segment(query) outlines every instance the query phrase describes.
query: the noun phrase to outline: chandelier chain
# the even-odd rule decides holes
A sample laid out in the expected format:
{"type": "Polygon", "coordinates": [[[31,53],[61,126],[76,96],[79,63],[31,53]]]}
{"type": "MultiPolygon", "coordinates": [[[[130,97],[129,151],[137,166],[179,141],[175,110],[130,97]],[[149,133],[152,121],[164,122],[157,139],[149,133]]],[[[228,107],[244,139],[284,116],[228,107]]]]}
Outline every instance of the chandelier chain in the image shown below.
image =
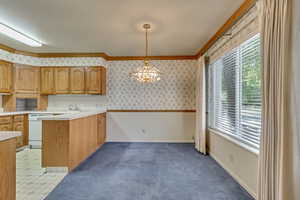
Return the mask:
{"type": "Polygon", "coordinates": [[[148,29],[147,27],[145,32],[146,38],[146,42],[145,49],[146,47],[145,51],[146,55],[145,56],[145,60],[147,60],[148,54],[148,29]]]}

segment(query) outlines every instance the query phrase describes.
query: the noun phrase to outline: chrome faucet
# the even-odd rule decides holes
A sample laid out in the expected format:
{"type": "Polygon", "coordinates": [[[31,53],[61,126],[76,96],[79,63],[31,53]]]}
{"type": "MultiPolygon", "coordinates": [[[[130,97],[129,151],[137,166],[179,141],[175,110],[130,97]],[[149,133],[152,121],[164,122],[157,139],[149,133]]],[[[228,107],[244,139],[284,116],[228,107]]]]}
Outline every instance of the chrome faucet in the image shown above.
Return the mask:
{"type": "Polygon", "coordinates": [[[73,111],[80,111],[80,109],[77,104],[69,104],[68,109],[68,110],[73,111]]]}

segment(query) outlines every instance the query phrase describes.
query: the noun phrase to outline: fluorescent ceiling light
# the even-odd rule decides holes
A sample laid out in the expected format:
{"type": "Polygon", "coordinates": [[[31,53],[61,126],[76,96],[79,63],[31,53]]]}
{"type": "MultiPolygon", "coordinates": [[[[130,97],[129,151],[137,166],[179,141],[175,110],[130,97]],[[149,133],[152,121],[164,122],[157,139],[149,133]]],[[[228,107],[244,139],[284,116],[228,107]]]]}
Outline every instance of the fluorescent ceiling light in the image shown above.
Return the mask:
{"type": "Polygon", "coordinates": [[[43,44],[31,38],[30,37],[23,34],[4,24],[0,23],[0,33],[1,33],[11,38],[21,42],[27,45],[34,47],[39,47],[43,44]]]}

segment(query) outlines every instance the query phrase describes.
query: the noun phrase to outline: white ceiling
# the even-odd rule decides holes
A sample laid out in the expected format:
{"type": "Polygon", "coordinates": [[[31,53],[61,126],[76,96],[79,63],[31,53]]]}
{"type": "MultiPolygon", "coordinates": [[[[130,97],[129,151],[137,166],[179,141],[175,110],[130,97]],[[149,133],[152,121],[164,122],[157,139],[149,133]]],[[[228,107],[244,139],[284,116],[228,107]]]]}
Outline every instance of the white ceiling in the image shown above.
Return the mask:
{"type": "Polygon", "coordinates": [[[32,48],[12,40],[0,34],[0,43],[20,50],[34,52],[104,52],[112,56],[142,56],[144,53],[144,34],[141,28],[142,24],[146,22],[152,24],[153,28],[150,34],[150,51],[151,55],[159,56],[168,55],[194,55],[209,39],[243,2],[243,0],[0,0],[0,22],[4,23],[44,43],[44,47],[32,48]]]}

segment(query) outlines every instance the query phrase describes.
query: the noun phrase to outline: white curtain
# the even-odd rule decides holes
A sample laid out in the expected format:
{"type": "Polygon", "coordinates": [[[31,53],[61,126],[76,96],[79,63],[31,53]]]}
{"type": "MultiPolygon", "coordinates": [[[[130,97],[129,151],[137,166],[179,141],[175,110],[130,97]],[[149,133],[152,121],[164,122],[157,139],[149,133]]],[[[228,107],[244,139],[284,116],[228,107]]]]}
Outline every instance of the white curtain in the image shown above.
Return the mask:
{"type": "MultiPolygon", "coordinates": [[[[299,152],[294,152],[300,149],[294,145],[299,145],[299,132],[295,129],[293,130],[293,123],[300,123],[294,121],[298,118],[292,117],[294,113],[291,108],[292,97],[291,82],[293,75],[291,72],[292,68],[291,61],[292,48],[291,47],[291,34],[290,27],[292,23],[291,17],[292,9],[292,0],[261,0],[259,3],[261,17],[260,18],[261,26],[262,48],[263,55],[262,68],[263,108],[262,115],[262,129],[260,149],[259,170],[258,200],[300,200],[299,193],[300,188],[299,183],[299,152]],[[293,141],[298,139],[298,142],[293,141]]],[[[299,51],[296,56],[300,56],[299,51]]]]}
{"type": "Polygon", "coordinates": [[[203,55],[198,61],[197,71],[196,78],[197,76],[196,83],[196,129],[194,139],[195,137],[195,148],[200,152],[204,154],[206,154],[206,104],[205,83],[205,58],[203,55]]]}

